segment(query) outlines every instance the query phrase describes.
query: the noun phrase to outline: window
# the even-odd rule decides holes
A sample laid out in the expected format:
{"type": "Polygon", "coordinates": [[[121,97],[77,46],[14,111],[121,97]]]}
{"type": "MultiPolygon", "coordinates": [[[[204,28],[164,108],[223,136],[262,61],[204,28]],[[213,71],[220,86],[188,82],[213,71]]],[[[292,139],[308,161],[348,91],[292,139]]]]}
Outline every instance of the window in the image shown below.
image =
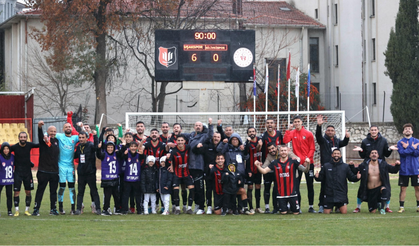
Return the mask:
{"type": "Polygon", "coordinates": [[[372,83],[373,87],[373,105],[376,105],[377,103],[377,98],[376,87],[376,83],[372,83]]]}
{"type": "Polygon", "coordinates": [[[338,4],[335,4],[334,6],[335,24],[336,26],[338,23],[338,4]]]}
{"type": "Polygon", "coordinates": [[[318,9],[315,9],[315,19],[316,19],[320,18],[318,16],[318,9]]]}
{"type": "Polygon", "coordinates": [[[310,64],[311,72],[315,73],[319,73],[319,38],[315,37],[311,38],[310,38],[309,42],[310,48],[310,64]]]}
{"type": "Polygon", "coordinates": [[[338,45],[335,45],[335,66],[337,67],[339,64],[339,55],[338,50],[339,52],[338,48],[338,45]]]}
{"type": "Polygon", "coordinates": [[[375,17],[375,0],[371,0],[371,16],[369,17],[375,17]]]}
{"type": "Polygon", "coordinates": [[[337,103],[336,106],[337,104],[336,108],[340,108],[340,97],[339,86],[337,86],[336,89],[336,97],[337,103]]]}
{"type": "Polygon", "coordinates": [[[316,88],[320,95],[320,83],[311,83],[311,85],[312,85],[316,88]]]}
{"type": "Polygon", "coordinates": [[[372,61],[375,61],[376,59],[376,46],[375,48],[376,44],[375,39],[374,37],[372,40],[372,61]]]}

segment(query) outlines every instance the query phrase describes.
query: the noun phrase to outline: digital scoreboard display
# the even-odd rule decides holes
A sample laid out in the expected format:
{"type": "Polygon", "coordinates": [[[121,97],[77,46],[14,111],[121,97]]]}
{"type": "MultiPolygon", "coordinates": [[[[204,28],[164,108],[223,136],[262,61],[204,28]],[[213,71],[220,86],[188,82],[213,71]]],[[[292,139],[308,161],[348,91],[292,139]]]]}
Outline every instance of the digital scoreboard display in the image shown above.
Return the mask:
{"type": "Polygon", "coordinates": [[[255,32],[252,30],[155,30],[155,77],[156,81],[165,82],[193,81],[214,81],[237,82],[253,82],[253,66],[255,58],[255,32]]]}

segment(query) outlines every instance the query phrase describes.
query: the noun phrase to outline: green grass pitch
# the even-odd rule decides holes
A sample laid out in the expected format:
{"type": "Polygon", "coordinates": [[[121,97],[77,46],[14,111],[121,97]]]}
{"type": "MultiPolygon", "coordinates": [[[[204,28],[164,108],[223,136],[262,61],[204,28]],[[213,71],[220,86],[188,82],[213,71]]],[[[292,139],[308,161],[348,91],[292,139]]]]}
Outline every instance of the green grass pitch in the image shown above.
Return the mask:
{"type": "MultiPolygon", "coordinates": [[[[392,192],[391,207],[394,213],[385,215],[368,213],[367,203],[363,203],[361,213],[353,214],[352,210],[356,207],[356,194],[359,183],[349,184],[349,197],[348,214],[308,214],[307,193],[305,184],[301,184],[303,214],[297,215],[280,215],[262,214],[233,216],[229,215],[224,217],[215,215],[190,215],[182,214],[178,216],[172,215],[167,216],[157,215],[139,215],[133,214],[122,216],[115,215],[108,217],[91,214],[90,206],[86,206],[85,213],[79,216],[64,215],[56,216],[49,216],[49,199],[48,188],[45,192],[39,217],[27,217],[21,214],[24,209],[24,192],[21,192],[20,217],[7,217],[5,192],[1,193],[0,214],[0,244],[34,244],[38,245],[63,244],[69,245],[92,244],[215,244],[255,245],[268,244],[355,244],[359,245],[372,244],[419,244],[419,214],[416,210],[416,202],[413,187],[408,188],[405,206],[406,212],[401,214],[397,213],[399,189],[397,185],[397,179],[392,179],[392,192]]],[[[65,211],[70,211],[68,189],[66,189],[64,200],[65,211]]],[[[317,204],[320,184],[315,182],[315,204],[317,204]]],[[[86,204],[90,205],[90,196],[87,188],[84,200],[86,204]]],[[[32,194],[33,198],[30,211],[33,211],[34,190],[32,194]]],[[[100,188],[101,202],[103,201],[103,192],[100,188]]],[[[265,207],[262,198],[261,206],[265,207]]]]}

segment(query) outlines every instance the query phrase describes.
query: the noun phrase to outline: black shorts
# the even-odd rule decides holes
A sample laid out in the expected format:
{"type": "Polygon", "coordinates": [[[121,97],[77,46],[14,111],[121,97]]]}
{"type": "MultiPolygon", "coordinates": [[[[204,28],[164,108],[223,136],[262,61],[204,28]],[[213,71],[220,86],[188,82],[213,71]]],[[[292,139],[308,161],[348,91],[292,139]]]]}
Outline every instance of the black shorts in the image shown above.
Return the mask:
{"type": "Polygon", "coordinates": [[[275,177],[273,172],[269,172],[269,173],[263,175],[264,180],[264,184],[271,184],[273,181],[274,183],[275,177]]]}
{"type": "Polygon", "coordinates": [[[277,201],[279,206],[279,210],[282,214],[282,212],[287,212],[288,210],[287,204],[289,203],[290,205],[290,210],[294,213],[295,213],[299,212],[300,208],[298,201],[298,196],[294,196],[296,197],[280,198],[278,196],[277,201]]]}
{"type": "Polygon", "coordinates": [[[24,174],[16,172],[14,174],[14,191],[20,191],[22,182],[23,182],[25,191],[26,190],[33,190],[34,188],[34,186],[32,172],[25,174],[24,174]]]}
{"type": "Polygon", "coordinates": [[[409,176],[399,175],[399,179],[398,184],[400,186],[407,187],[409,183],[409,178],[411,181],[411,186],[419,186],[419,175],[415,175],[409,176]]]}
{"type": "Polygon", "coordinates": [[[333,209],[335,207],[339,208],[348,204],[347,200],[346,202],[334,202],[334,201],[333,197],[326,197],[326,195],[323,201],[324,203],[324,209],[333,209]]]}
{"type": "Polygon", "coordinates": [[[383,197],[383,193],[384,194],[387,192],[382,192],[381,190],[383,186],[380,186],[373,189],[367,189],[367,199],[369,210],[370,212],[378,208],[378,204],[383,200],[388,200],[388,197],[383,197]]]}
{"type": "Polygon", "coordinates": [[[252,173],[252,175],[250,178],[247,174],[246,177],[246,184],[250,185],[257,184],[261,184],[262,176],[262,174],[258,172],[256,174],[252,173]]]}
{"type": "Polygon", "coordinates": [[[333,209],[334,207],[341,208],[343,206],[347,205],[347,203],[335,203],[331,202],[333,203],[324,203],[324,209],[333,209]]]}
{"type": "Polygon", "coordinates": [[[194,185],[194,182],[192,176],[183,177],[179,177],[175,175],[173,179],[173,185],[171,186],[175,187],[179,187],[179,185],[183,184],[187,186],[185,187],[189,186],[194,185]]]}
{"type": "Polygon", "coordinates": [[[216,194],[214,191],[214,210],[218,210],[222,208],[223,206],[223,201],[224,195],[222,195],[216,194]]]}

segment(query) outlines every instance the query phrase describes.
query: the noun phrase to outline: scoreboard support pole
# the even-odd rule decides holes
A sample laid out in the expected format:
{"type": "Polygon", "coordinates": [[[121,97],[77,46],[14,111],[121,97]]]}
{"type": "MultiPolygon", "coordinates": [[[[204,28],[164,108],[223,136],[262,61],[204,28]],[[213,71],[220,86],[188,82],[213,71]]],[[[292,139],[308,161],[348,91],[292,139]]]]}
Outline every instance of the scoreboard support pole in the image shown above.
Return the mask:
{"type": "MultiPolygon", "coordinates": [[[[199,100],[198,104],[199,106],[199,112],[210,112],[214,111],[210,107],[210,90],[224,90],[225,86],[225,82],[215,81],[209,81],[211,82],[205,81],[206,82],[200,81],[184,81],[183,84],[183,89],[186,90],[199,90],[199,100]]],[[[202,115],[201,122],[206,123],[209,119],[202,115]]]]}

